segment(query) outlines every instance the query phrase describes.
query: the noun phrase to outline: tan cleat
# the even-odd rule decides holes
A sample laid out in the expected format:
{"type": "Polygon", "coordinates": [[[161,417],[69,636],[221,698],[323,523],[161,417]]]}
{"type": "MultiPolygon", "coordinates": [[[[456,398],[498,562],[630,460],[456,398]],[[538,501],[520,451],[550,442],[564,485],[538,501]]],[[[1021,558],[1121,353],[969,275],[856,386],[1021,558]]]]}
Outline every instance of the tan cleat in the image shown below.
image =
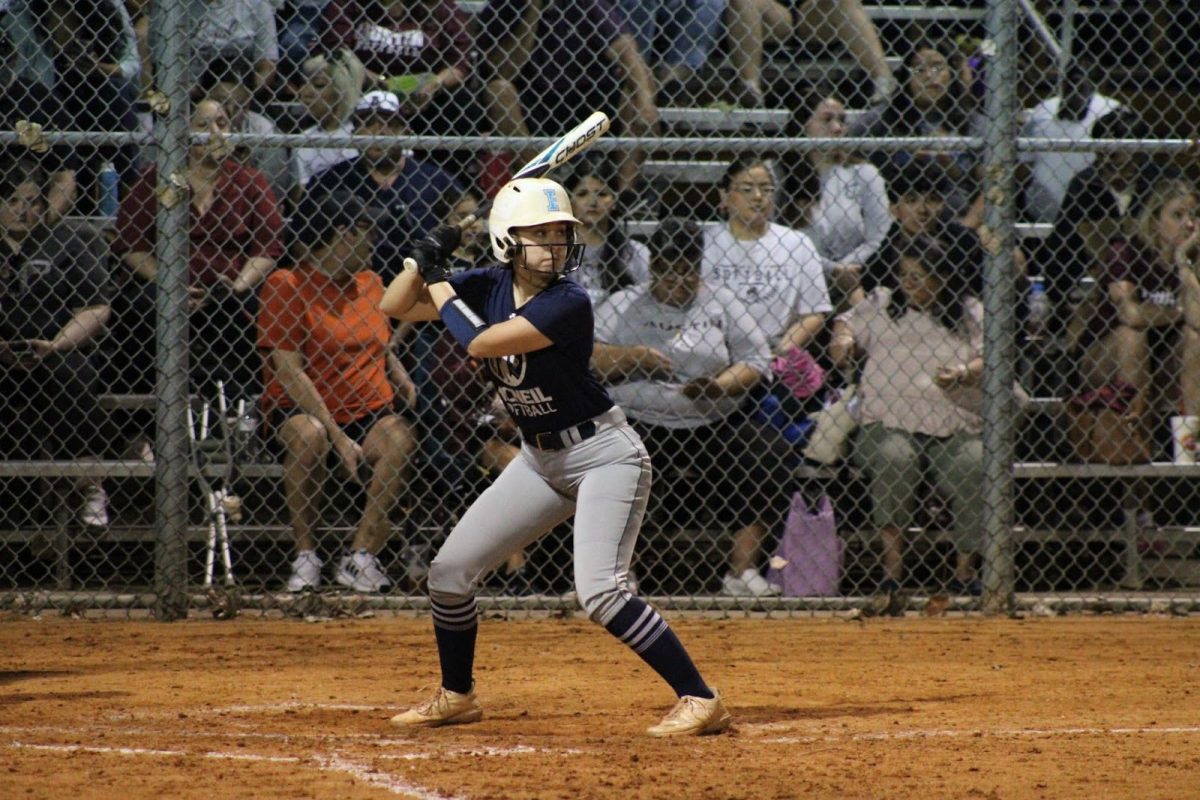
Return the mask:
{"type": "Polygon", "coordinates": [[[473,690],[468,693],[458,693],[439,687],[432,698],[414,707],[391,718],[391,724],[402,727],[435,727],[444,725],[473,723],[482,719],[482,709],[476,700],[473,690]]]}
{"type": "Polygon", "coordinates": [[[719,692],[714,689],[714,697],[709,699],[692,696],[681,697],[677,703],[659,724],[647,729],[648,734],[655,737],[694,736],[719,733],[727,729],[731,721],[731,716],[725,707],[719,692]]]}

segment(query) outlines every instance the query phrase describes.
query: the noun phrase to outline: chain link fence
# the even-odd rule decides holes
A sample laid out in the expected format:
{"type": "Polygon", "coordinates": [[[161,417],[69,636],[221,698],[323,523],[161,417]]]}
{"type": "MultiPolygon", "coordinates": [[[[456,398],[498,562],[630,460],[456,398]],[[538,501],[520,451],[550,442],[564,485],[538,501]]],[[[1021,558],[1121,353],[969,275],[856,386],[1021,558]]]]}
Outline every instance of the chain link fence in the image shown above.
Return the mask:
{"type": "MultiPolygon", "coordinates": [[[[1196,456],[1200,411],[1200,310],[1195,153],[1197,12],[1186,3],[906,2],[731,0],[6,0],[0,4],[0,144],[0,606],[149,607],[166,619],[196,607],[310,613],[423,606],[427,565],[457,520],[523,447],[513,416],[533,414],[539,398],[520,394],[516,360],[485,370],[437,323],[397,323],[378,308],[414,242],[439,223],[463,221],[546,143],[597,108],[615,120],[612,134],[552,176],[569,191],[584,257],[573,279],[591,295],[597,332],[592,368],[648,446],[656,477],[632,568],[639,592],[669,606],[793,612],[859,608],[870,614],[952,606],[997,611],[1090,598],[1140,607],[1200,600],[1200,529],[1196,456]]],[[[499,608],[573,610],[572,527],[565,523],[481,577],[480,596],[499,608]]],[[[492,264],[490,233],[481,221],[466,228],[454,269],[492,264]]]]}

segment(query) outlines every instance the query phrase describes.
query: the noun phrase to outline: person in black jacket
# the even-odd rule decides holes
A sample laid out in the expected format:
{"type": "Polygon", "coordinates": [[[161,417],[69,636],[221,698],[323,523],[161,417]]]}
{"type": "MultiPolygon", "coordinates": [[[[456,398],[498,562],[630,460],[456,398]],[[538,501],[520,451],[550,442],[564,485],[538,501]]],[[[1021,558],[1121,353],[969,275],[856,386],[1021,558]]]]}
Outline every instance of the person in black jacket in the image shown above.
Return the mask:
{"type": "MultiPolygon", "coordinates": [[[[315,175],[308,185],[306,203],[340,191],[348,192],[376,211],[380,221],[372,267],[388,284],[402,269],[403,257],[411,243],[425,234],[441,221],[444,197],[460,195],[462,191],[454,177],[439,167],[419,160],[403,147],[383,147],[369,146],[357,157],[338,163],[315,175]]],[[[363,96],[355,110],[355,133],[361,135],[404,135],[409,132],[405,116],[406,110],[394,92],[374,91],[363,96]]]]}

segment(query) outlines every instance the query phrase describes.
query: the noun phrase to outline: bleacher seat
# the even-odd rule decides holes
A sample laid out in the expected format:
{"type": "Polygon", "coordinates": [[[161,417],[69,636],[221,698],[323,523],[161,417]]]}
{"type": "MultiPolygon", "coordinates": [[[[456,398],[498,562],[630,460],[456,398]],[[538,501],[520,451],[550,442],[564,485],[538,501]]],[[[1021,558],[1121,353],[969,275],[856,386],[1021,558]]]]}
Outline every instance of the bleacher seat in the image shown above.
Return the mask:
{"type": "MultiPolygon", "coordinates": [[[[658,227],[658,220],[626,220],[624,224],[626,232],[631,236],[643,240],[648,239],[658,227]]],[[[1052,229],[1052,225],[1048,223],[1019,223],[1015,226],[1018,237],[1024,239],[1038,239],[1045,238],[1052,229]]],[[[722,220],[712,220],[700,223],[703,227],[724,225],[722,220]]]]}

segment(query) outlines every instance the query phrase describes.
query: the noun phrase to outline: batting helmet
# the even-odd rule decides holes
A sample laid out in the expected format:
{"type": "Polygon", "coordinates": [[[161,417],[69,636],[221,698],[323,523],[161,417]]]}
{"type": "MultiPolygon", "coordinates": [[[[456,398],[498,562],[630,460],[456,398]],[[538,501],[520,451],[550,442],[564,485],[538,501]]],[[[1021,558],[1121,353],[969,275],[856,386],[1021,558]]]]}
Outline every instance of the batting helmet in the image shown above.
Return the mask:
{"type": "Polygon", "coordinates": [[[558,183],[544,178],[523,178],[514,180],[504,185],[495,196],[488,222],[489,235],[494,256],[503,263],[509,263],[517,245],[512,229],[556,222],[567,222],[578,225],[579,221],[573,214],[570,198],[565,189],[558,183]]]}

